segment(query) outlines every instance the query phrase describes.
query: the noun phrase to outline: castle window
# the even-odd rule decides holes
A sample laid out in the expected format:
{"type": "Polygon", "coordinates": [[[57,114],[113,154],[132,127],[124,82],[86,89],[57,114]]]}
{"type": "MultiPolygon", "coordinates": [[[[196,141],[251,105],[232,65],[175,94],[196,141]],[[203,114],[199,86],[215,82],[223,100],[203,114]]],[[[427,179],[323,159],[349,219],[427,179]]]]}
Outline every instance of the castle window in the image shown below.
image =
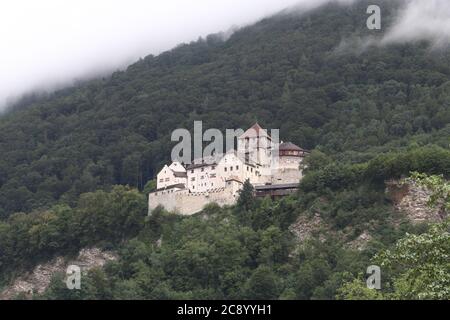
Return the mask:
{"type": "Polygon", "coordinates": [[[239,170],[239,166],[236,166],[236,170],[239,170]]]}
{"type": "Polygon", "coordinates": [[[204,168],[201,168],[201,172],[204,172],[204,168]]]}
{"type": "Polygon", "coordinates": [[[215,168],[217,167],[213,166],[212,165],[211,170],[215,170],[215,168]]]}
{"type": "Polygon", "coordinates": [[[233,171],[233,167],[230,167],[230,171],[233,171]]]}
{"type": "Polygon", "coordinates": [[[224,171],[227,172],[227,167],[224,167],[224,171]]]}
{"type": "Polygon", "coordinates": [[[160,183],[164,182],[164,179],[160,179],[159,182],[162,182],[160,183]]]}
{"type": "Polygon", "coordinates": [[[195,181],[195,177],[193,177],[192,176],[191,181],[195,181]]]}
{"type": "Polygon", "coordinates": [[[191,173],[194,173],[194,170],[191,170],[191,173]]]}
{"type": "Polygon", "coordinates": [[[165,180],[166,182],[170,181],[170,178],[166,178],[165,180]]]}
{"type": "Polygon", "coordinates": [[[212,174],[211,173],[210,178],[216,178],[216,174],[212,174]]]}
{"type": "Polygon", "coordinates": [[[249,167],[247,165],[247,171],[249,171],[249,167]]]}
{"type": "Polygon", "coordinates": [[[201,180],[205,179],[204,178],[204,176],[201,176],[201,180]]]}

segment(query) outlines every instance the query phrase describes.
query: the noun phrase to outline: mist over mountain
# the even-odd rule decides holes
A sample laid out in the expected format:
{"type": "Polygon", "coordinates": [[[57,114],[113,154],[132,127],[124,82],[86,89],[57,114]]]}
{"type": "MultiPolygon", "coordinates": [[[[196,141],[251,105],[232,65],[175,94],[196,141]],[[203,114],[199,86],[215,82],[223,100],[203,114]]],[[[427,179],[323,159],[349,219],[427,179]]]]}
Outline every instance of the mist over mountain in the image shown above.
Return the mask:
{"type": "MultiPolygon", "coordinates": [[[[301,14],[327,3],[337,3],[344,6],[350,5],[358,0],[320,0],[246,1],[238,5],[233,1],[217,1],[212,8],[209,1],[197,1],[190,3],[179,1],[169,1],[162,5],[136,0],[123,4],[118,2],[98,1],[94,4],[88,1],[65,2],[64,6],[57,1],[47,0],[36,3],[25,4],[19,3],[4,4],[0,19],[0,34],[4,40],[0,46],[0,108],[12,104],[21,98],[53,91],[94,77],[109,76],[114,70],[121,70],[134,61],[149,54],[158,54],[184,42],[189,42],[211,33],[224,31],[224,35],[231,34],[237,27],[231,26],[243,26],[281,10],[301,14]]],[[[450,38],[450,6],[447,0],[394,0],[398,3],[402,3],[388,31],[383,38],[374,42],[372,38],[359,40],[362,46],[377,44],[381,45],[414,41],[431,40],[433,45],[437,47],[447,46],[450,38]]],[[[342,39],[347,42],[353,39],[342,39]]],[[[361,17],[366,13],[361,12],[361,17]]]]}
{"type": "MultiPolygon", "coordinates": [[[[157,54],[174,47],[180,43],[194,41],[209,34],[228,30],[234,25],[245,25],[298,2],[298,0],[281,0],[214,1],[198,0],[189,2],[177,0],[171,0],[162,2],[138,0],[124,1],[78,1],[70,0],[63,3],[55,0],[36,1],[15,1],[2,3],[0,13],[0,35],[2,39],[0,46],[0,108],[24,94],[34,91],[53,91],[65,86],[70,86],[78,79],[89,79],[95,76],[109,75],[113,71],[122,69],[134,61],[149,54],[157,54]]],[[[311,1],[299,0],[306,3],[311,1]]]]}
{"type": "Polygon", "coordinates": [[[441,222],[448,214],[448,197],[438,197],[436,210],[429,209],[425,191],[406,187],[412,172],[417,182],[423,181],[436,190],[447,190],[450,173],[450,51],[446,49],[446,2],[362,0],[319,2],[305,10],[295,7],[242,27],[229,34],[211,34],[157,55],[148,55],[119,71],[39,96],[29,96],[0,118],[0,288],[9,284],[20,274],[62,255],[76,257],[81,249],[96,247],[116,252],[119,259],[87,276],[81,290],[67,290],[57,274],[44,292],[31,297],[53,299],[349,299],[449,299],[448,225],[428,227],[429,222],[441,222]],[[257,120],[262,127],[280,129],[280,138],[312,151],[297,192],[282,199],[256,199],[248,182],[235,206],[221,208],[211,203],[198,215],[184,217],[157,207],[148,218],[148,193],[154,190],[156,174],[170,159],[172,147],[171,132],[179,128],[191,129],[201,119],[204,129],[247,128],[257,120]],[[392,268],[383,274],[383,290],[370,292],[361,276],[381,252],[392,268]],[[368,4],[382,7],[382,30],[369,30],[366,26],[368,4]],[[408,277],[410,270],[420,275],[421,282],[408,277]],[[410,26],[404,21],[417,20],[419,10],[423,19],[410,26]],[[407,237],[401,246],[394,246],[397,240],[407,237]]]}
{"type": "Polygon", "coordinates": [[[384,37],[382,43],[386,44],[428,40],[436,47],[448,47],[450,40],[450,2],[443,0],[432,0],[428,1],[418,0],[405,1],[405,7],[399,12],[395,22],[391,29],[384,37]]]}

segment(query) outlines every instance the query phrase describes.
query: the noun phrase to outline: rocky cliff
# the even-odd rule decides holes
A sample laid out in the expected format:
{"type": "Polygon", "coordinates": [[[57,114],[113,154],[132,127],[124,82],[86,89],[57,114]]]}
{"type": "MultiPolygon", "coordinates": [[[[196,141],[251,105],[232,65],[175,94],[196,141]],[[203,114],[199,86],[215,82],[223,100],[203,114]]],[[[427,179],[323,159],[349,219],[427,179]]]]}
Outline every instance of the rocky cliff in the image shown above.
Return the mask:
{"type": "Polygon", "coordinates": [[[440,213],[438,208],[429,207],[429,200],[431,192],[425,188],[414,183],[408,182],[401,180],[391,180],[386,183],[386,194],[391,200],[396,210],[405,214],[408,219],[413,223],[432,222],[438,222],[442,221],[444,217],[440,213]]]}
{"type": "Polygon", "coordinates": [[[27,297],[30,297],[34,294],[42,294],[48,287],[53,276],[58,273],[65,273],[69,265],[75,265],[79,266],[82,272],[87,272],[93,268],[101,267],[109,261],[118,259],[115,253],[107,251],[102,251],[97,248],[87,248],[80,251],[76,259],[72,260],[65,259],[64,257],[57,257],[46,263],[38,265],[31,271],[14,280],[15,281],[0,293],[0,300],[5,300],[14,299],[18,294],[23,294],[27,297]]]}

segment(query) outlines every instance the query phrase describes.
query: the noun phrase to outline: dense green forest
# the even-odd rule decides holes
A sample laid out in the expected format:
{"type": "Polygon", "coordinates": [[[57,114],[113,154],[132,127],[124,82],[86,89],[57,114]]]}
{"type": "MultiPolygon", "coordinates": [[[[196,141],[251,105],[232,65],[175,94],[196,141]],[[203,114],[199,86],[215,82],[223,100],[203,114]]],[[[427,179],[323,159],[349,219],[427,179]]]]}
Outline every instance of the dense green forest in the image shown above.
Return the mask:
{"type": "MultiPolygon", "coordinates": [[[[376,187],[376,176],[370,168],[382,163],[378,160],[365,163],[362,171],[360,165],[353,165],[339,177],[349,183],[341,186],[325,187],[334,183],[335,175],[329,175],[331,164],[313,173],[322,177],[323,186],[302,184],[299,194],[278,201],[254,199],[251,184],[246,184],[236,206],[225,208],[210,204],[200,215],[183,217],[157,209],[149,217],[145,217],[146,197],[137,191],[118,185],[110,192],[99,191],[82,195],[76,207],[56,206],[51,210],[32,215],[16,214],[0,226],[0,243],[3,250],[0,262],[0,275],[10,277],[58,253],[75,254],[79,249],[92,245],[118,250],[120,259],[110,263],[103,269],[95,269],[83,278],[82,290],[68,290],[62,280],[63,274],[56,274],[47,292],[34,298],[41,299],[274,299],[394,298],[445,298],[450,297],[448,276],[442,277],[449,266],[448,255],[450,248],[449,223],[432,227],[430,231],[427,225],[411,225],[408,220],[393,211],[383,191],[376,187]],[[381,293],[365,288],[362,274],[368,265],[379,259],[376,254],[385,255],[384,259],[394,265],[386,281],[404,284],[399,289],[388,285],[381,293]],[[300,244],[288,229],[299,216],[310,217],[317,214],[324,220],[323,229],[315,236],[300,244]],[[347,245],[364,230],[368,230],[374,236],[362,251],[353,249],[347,245]],[[424,288],[404,276],[404,270],[420,273],[428,287],[424,288]],[[404,240],[407,248],[400,242],[394,252],[384,251],[404,236],[407,231],[422,242],[404,240]],[[367,183],[357,182],[354,177],[361,174],[367,178],[367,183]],[[407,290],[413,286],[417,291],[407,290]],[[430,265],[434,273],[430,275],[430,265]]],[[[450,205],[449,184],[444,185],[443,178],[433,178],[437,182],[435,203],[446,194],[447,211],[450,205]]],[[[410,165],[420,162],[421,154],[409,153],[410,165]]],[[[388,162],[403,166],[405,157],[391,157],[388,162]]],[[[447,166],[450,162],[450,152],[445,152],[445,159],[435,161],[447,166]]]]}
{"type": "MultiPolygon", "coordinates": [[[[361,274],[377,255],[395,264],[395,252],[385,253],[408,233],[417,237],[445,233],[449,225],[431,228],[425,225],[412,225],[394,210],[384,188],[384,180],[409,176],[412,171],[450,177],[450,50],[431,50],[427,42],[371,47],[363,51],[350,47],[343,50],[342,41],[367,36],[381,37],[383,32],[368,31],[365,26],[367,4],[382,3],[384,20],[388,26],[402,1],[360,1],[351,6],[327,5],[308,13],[284,12],[238,30],[228,40],[218,33],[156,56],[147,56],[123,71],[50,94],[23,98],[0,118],[0,287],[22,272],[57,255],[75,255],[81,248],[94,245],[119,251],[120,259],[90,273],[81,290],[67,291],[57,275],[46,293],[35,298],[111,299],[243,298],[272,299],[325,299],[365,297],[372,298],[405,298],[394,285],[406,287],[402,272],[393,267],[392,286],[382,293],[367,292],[361,285],[361,274]],[[147,217],[145,186],[169,158],[172,145],[170,134],[176,128],[192,128],[194,120],[203,120],[204,128],[246,128],[257,119],[265,128],[279,128],[282,137],[312,151],[299,193],[278,201],[254,199],[247,187],[236,206],[223,208],[212,205],[194,217],[179,217],[160,208],[147,217]],[[319,214],[324,224],[324,231],[305,243],[299,244],[288,228],[300,217],[312,217],[319,214]],[[354,250],[346,245],[368,229],[373,237],[363,251],[354,250]]],[[[439,291],[423,297],[419,288],[417,294],[406,298],[449,298],[450,294],[439,291]]],[[[448,249],[448,237],[440,240],[445,254],[448,249]]]]}
{"type": "MultiPolygon", "coordinates": [[[[420,145],[435,144],[447,148],[450,131],[450,56],[447,52],[431,52],[426,44],[410,44],[371,48],[363,53],[340,53],[336,51],[343,39],[371,34],[365,26],[367,5],[363,2],[351,7],[331,5],[304,15],[281,14],[237,31],[225,42],[216,34],[157,56],[148,56],[132,65],[125,71],[52,94],[48,98],[26,99],[0,120],[0,217],[6,217],[15,212],[28,212],[60,202],[74,204],[79,194],[119,184],[126,184],[142,189],[169,158],[171,149],[170,134],[175,128],[192,128],[194,120],[204,120],[204,128],[246,128],[257,120],[267,128],[280,128],[282,137],[308,149],[317,148],[341,161],[364,161],[381,152],[408,147],[413,143],[420,145]]],[[[388,9],[395,5],[388,1],[383,4],[383,16],[388,19],[388,9]]]]}

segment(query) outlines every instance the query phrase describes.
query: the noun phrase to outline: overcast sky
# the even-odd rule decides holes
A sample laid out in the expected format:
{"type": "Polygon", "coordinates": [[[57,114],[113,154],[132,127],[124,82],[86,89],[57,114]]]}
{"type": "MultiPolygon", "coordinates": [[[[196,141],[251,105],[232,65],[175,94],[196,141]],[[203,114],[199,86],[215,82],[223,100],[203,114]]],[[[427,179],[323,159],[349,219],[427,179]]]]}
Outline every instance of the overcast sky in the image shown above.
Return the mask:
{"type": "Polygon", "coordinates": [[[229,30],[231,26],[247,24],[299,2],[298,0],[125,0],[10,0],[0,2],[0,105],[4,104],[8,96],[18,95],[35,88],[50,88],[58,84],[69,84],[72,80],[94,73],[116,69],[150,53],[156,54],[169,49],[182,42],[188,42],[211,33],[229,30]]]}
{"type": "MultiPolygon", "coordinates": [[[[169,49],[180,43],[195,40],[200,36],[228,30],[235,25],[240,26],[248,24],[288,7],[299,4],[307,8],[314,7],[328,1],[349,2],[354,0],[93,0],[8,0],[0,2],[0,109],[8,99],[36,89],[50,89],[56,86],[69,85],[75,79],[81,79],[88,76],[115,70],[149,54],[156,54],[169,49]]],[[[412,41],[418,38],[433,39],[437,42],[444,42],[450,39],[450,0],[411,0],[410,4],[400,17],[397,26],[386,36],[385,42],[412,41]]]]}

